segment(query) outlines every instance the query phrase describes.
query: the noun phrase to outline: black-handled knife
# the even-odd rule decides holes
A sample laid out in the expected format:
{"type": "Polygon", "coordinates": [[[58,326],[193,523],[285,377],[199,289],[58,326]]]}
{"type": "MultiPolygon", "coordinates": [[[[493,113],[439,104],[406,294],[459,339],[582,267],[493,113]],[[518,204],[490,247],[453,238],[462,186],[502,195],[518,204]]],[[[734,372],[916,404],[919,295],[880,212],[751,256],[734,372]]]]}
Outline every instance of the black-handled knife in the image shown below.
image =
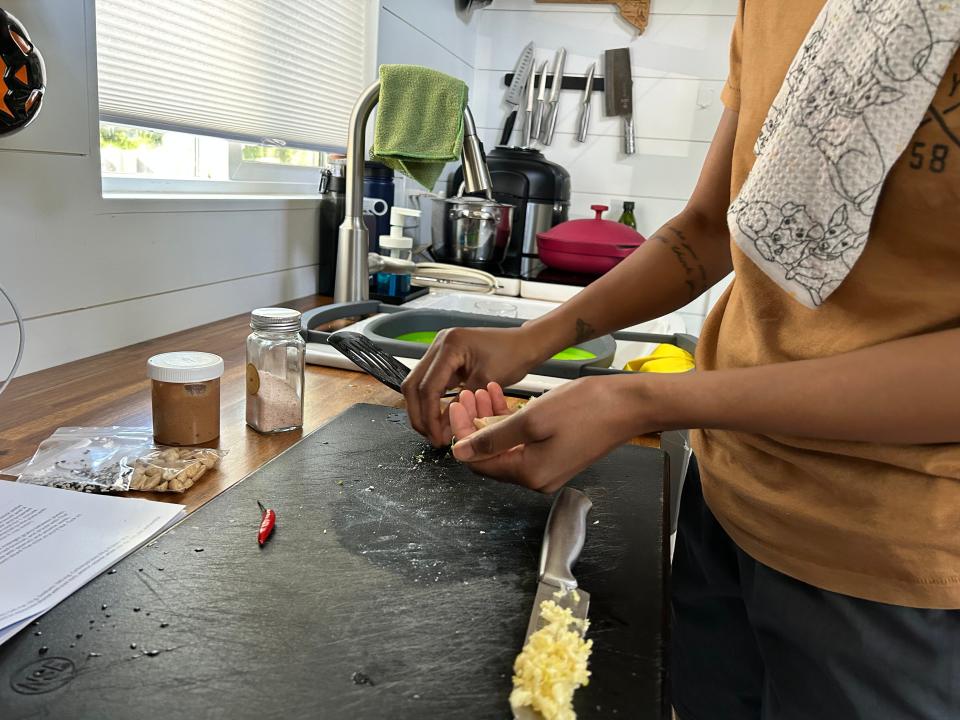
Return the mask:
{"type": "Polygon", "coordinates": [[[515,107],[508,116],[500,140],[500,145],[509,145],[518,113],[517,109],[524,99],[524,91],[529,77],[533,70],[535,47],[531,41],[523,50],[517,62],[512,79],[505,95],[505,102],[515,107]]]}
{"type": "Polygon", "coordinates": [[[514,129],[516,119],[518,115],[518,111],[515,109],[508,114],[500,140],[499,145],[504,146],[508,145],[514,129]]]}

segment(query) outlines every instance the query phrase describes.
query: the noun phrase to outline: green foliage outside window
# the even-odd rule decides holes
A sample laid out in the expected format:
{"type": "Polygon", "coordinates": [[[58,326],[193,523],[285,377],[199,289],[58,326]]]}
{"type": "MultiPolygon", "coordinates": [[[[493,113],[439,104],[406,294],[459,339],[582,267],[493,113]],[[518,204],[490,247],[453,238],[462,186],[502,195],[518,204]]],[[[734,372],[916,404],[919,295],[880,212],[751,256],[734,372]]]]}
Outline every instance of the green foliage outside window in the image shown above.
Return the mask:
{"type": "Polygon", "coordinates": [[[315,167],[320,164],[320,156],[318,152],[287,147],[252,145],[245,145],[242,150],[242,160],[250,162],[264,162],[302,166],[315,167]]]}
{"type": "Polygon", "coordinates": [[[161,144],[163,136],[162,132],[133,128],[124,128],[106,125],[100,125],[100,147],[114,147],[124,150],[133,150],[141,147],[154,148],[161,144]]]}

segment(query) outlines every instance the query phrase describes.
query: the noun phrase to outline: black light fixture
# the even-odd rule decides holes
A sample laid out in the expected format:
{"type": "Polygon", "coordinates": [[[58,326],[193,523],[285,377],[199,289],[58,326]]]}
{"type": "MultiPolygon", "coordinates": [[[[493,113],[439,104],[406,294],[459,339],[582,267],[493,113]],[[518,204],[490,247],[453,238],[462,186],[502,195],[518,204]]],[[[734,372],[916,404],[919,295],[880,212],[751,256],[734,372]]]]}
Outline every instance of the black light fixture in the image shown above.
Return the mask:
{"type": "Polygon", "coordinates": [[[16,132],[30,124],[40,111],[45,91],[46,76],[43,59],[23,25],[10,13],[0,8],[0,136],[16,132]]]}
{"type": "Polygon", "coordinates": [[[455,0],[456,4],[456,9],[459,14],[464,17],[469,17],[473,11],[481,9],[491,4],[492,0],[455,0]]]}

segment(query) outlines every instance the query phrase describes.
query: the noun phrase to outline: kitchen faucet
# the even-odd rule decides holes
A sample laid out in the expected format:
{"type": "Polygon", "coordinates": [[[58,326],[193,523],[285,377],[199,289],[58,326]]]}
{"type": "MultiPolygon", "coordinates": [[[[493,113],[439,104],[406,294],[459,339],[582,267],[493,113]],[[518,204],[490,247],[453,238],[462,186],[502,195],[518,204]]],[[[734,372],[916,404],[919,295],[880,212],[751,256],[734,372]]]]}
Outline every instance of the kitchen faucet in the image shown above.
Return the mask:
{"type": "MultiPolygon", "coordinates": [[[[362,212],[366,125],[372,110],[378,103],[380,84],[378,80],[361,94],[352,111],[348,134],[346,176],[345,219],[339,230],[335,291],[335,303],[364,301],[369,299],[369,262],[368,258],[369,238],[362,212]]],[[[492,201],[492,181],[471,111],[465,106],[462,158],[465,190],[468,195],[483,195],[492,201]]]]}

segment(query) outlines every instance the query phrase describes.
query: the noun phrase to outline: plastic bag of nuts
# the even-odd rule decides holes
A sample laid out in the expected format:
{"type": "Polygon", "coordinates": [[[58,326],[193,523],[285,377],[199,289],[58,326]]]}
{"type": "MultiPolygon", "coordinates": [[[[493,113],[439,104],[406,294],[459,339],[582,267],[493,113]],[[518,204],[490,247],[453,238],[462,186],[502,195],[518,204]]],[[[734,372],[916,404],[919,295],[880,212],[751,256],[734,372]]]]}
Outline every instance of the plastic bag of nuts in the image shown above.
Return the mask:
{"type": "Polygon", "coordinates": [[[115,427],[61,427],[40,444],[35,454],[26,465],[17,468],[18,482],[92,493],[122,492],[128,490],[133,461],[153,448],[152,429],[143,427],[115,427]]]}
{"type": "Polygon", "coordinates": [[[193,486],[207,471],[216,467],[224,453],[214,449],[183,447],[160,447],[142,455],[133,462],[133,471],[130,479],[129,490],[135,490],[157,492],[182,492],[193,486]]]}
{"type": "Polygon", "coordinates": [[[142,427],[62,427],[41,443],[32,459],[4,472],[14,474],[20,482],[85,492],[107,493],[140,490],[163,492],[181,492],[192,486],[207,470],[216,467],[224,453],[214,449],[190,447],[171,448],[154,445],[151,428],[142,427]]]}

